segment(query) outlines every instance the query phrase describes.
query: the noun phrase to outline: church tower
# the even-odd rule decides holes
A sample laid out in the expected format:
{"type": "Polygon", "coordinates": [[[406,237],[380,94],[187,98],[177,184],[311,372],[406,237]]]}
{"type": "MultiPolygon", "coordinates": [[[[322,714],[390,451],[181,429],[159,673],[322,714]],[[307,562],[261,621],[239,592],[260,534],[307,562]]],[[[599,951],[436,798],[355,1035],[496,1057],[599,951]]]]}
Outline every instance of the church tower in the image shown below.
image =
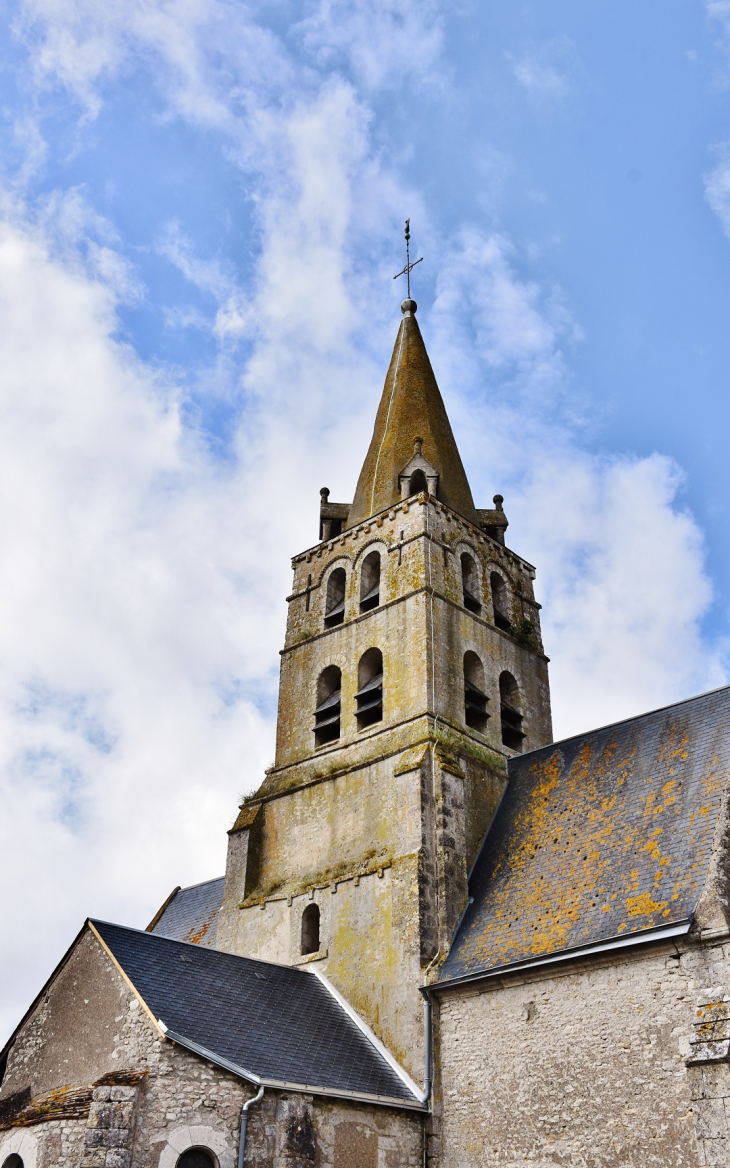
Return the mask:
{"type": "Polygon", "coordinates": [[[225,889],[218,925],[218,947],[239,954],[291,965],[316,964],[415,1079],[423,1079],[422,1000],[418,991],[443,961],[468,900],[468,876],[506,783],[506,760],[513,754],[551,742],[549,685],[530,564],[505,546],[506,519],[499,494],[490,510],[476,508],[416,318],[416,303],[408,298],[403,313],[371,440],[352,504],[333,503],[322,488],[319,543],[294,558],[286,640],[282,653],[275,763],[256,792],[245,800],[230,834],[225,889]]]}

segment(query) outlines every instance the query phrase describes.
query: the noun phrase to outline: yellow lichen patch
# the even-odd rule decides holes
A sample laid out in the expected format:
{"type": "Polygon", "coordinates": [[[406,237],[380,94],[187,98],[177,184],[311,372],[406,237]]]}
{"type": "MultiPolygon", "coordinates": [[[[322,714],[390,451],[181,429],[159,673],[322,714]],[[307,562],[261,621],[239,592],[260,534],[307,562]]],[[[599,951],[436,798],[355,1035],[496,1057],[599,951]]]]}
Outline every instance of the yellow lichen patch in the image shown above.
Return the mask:
{"type": "Polygon", "coordinates": [[[649,915],[660,912],[666,908],[667,901],[657,902],[653,901],[649,893],[646,892],[634,897],[627,898],[626,903],[627,910],[630,916],[649,915]]]}

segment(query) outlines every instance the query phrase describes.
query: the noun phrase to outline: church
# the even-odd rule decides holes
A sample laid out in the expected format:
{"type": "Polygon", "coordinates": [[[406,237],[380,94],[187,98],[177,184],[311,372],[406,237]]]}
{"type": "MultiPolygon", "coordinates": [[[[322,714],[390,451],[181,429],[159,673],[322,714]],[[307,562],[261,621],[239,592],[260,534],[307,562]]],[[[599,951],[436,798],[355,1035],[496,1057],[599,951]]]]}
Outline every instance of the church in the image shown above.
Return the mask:
{"type": "Polygon", "coordinates": [[[281,665],[275,763],[244,801],[229,831],[225,876],[173,891],[145,930],[89,918],[0,1054],[0,1168],[543,1168],[697,1168],[730,1164],[730,687],[554,743],[548,679],[532,565],[509,547],[502,496],[486,509],[475,504],[409,295],[406,300],[370,443],[351,503],[336,503],[321,489],[319,539],[295,557],[281,665]]]}

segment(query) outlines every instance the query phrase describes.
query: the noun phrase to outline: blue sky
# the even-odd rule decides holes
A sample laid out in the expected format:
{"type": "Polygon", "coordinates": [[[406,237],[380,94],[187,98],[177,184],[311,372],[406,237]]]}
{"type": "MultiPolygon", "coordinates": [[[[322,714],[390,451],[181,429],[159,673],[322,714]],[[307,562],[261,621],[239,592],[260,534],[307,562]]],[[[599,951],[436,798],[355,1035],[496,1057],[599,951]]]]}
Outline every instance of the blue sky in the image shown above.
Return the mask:
{"type": "Polygon", "coordinates": [[[272,756],[278,660],[291,555],[314,542],[320,485],[344,501],[353,493],[399,320],[403,219],[411,217],[419,319],[480,506],[504,494],[512,546],[537,566],[558,734],[568,734],[726,682],[730,587],[727,460],[730,279],[730,1],[678,0],[460,3],[341,0],[254,4],[207,0],[20,0],[5,4],[0,169],[0,496],[0,780],[6,904],[6,1029],[88,913],[142,925],[173,886],[217,875],[238,796],[258,784],[272,756]]]}

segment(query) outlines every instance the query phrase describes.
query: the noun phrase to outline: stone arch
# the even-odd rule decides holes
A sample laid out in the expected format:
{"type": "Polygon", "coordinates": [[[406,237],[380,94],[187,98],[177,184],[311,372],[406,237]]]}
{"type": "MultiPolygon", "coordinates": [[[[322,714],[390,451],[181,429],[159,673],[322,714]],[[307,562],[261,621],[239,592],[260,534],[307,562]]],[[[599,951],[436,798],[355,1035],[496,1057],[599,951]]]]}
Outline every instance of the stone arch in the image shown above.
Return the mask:
{"type": "Polygon", "coordinates": [[[159,1168],[177,1168],[178,1161],[185,1152],[194,1148],[203,1148],[212,1153],[217,1163],[215,1168],[236,1168],[237,1150],[230,1145],[227,1134],[209,1126],[199,1125],[191,1125],[178,1127],[166,1135],[166,1142],[159,1159],[159,1168]]]}
{"type": "Polygon", "coordinates": [[[339,563],[327,574],[325,588],[324,628],[331,628],[344,622],[346,597],[348,580],[346,568],[339,563]]]}
{"type": "Polygon", "coordinates": [[[4,1164],[7,1159],[14,1155],[19,1156],[23,1164],[23,1168],[37,1168],[38,1160],[38,1135],[26,1129],[15,1129],[8,1132],[0,1133],[0,1165],[4,1164]]]}

